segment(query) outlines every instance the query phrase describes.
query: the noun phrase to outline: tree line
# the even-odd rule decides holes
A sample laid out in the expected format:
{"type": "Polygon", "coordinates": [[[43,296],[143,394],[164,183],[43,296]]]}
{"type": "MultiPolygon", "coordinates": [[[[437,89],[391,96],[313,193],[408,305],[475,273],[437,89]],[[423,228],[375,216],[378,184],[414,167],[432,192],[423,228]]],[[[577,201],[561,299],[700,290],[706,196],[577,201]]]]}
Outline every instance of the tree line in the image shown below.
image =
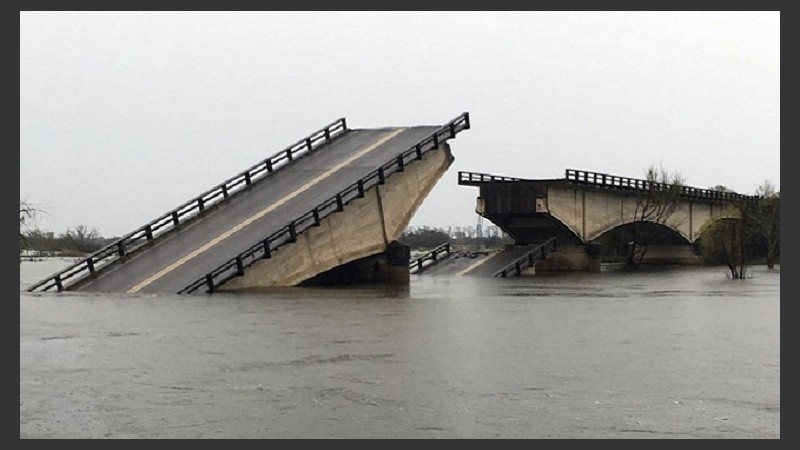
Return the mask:
{"type": "Polygon", "coordinates": [[[115,237],[109,238],[102,237],[95,228],[81,225],[68,229],[64,232],[57,234],[48,231],[44,231],[32,227],[36,217],[44,212],[26,201],[20,201],[20,259],[24,251],[34,251],[44,255],[79,256],[92,253],[99,250],[105,246],[119,239],[115,237]]]}
{"type": "Polygon", "coordinates": [[[429,250],[441,244],[448,243],[454,247],[494,249],[500,249],[515,242],[510,237],[504,236],[476,237],[467,237],[462,233],[458,236],[452,237],[446,232],[434,229],[417,229],[415,230],[406,230],[398,240],[401,243],[407,245],[415,250],[429,250]]]}

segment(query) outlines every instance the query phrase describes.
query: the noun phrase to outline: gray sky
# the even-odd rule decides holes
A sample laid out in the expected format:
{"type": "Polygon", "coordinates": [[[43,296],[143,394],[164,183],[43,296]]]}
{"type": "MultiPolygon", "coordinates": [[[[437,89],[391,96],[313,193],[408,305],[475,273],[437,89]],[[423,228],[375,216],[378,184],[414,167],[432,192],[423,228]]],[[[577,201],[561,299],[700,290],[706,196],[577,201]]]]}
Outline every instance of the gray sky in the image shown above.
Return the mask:
{"type": "Polygon", "coordinates": [[[122,236],[343,115],[352,128],[443,124],[467,110],[473,126],[450,143],[456,160],[417,212],[411,225],[475,225],[476,188],[457,186],[457,171],[464,170],[530,178],[560,178],[567,167],[641,178],[652,163],[682,174],[690,186],[707,187],[719,184],[747,194],[767,178],[780,188],[780,12],[353,12],[329,13],[256,12],[21,12],[20,17],[20,198],[47,212],[36,223],[41,228],[59,233],[79,225],[94,226],[103,237],[122,236]]]}

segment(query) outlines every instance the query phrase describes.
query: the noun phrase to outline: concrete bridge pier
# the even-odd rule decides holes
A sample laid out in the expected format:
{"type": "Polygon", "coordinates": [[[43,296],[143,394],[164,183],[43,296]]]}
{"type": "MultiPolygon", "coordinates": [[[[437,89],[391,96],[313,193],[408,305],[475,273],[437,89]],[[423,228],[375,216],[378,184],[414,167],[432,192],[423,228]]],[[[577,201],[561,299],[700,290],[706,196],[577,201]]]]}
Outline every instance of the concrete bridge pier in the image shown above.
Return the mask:
{"type": "Polygon", "coordinates": [[[410,258],[410,246],[394,242],[388,245],[386,251],[347,263],[320,274],[299,284],[304,287],[319,286],[379,285],[400,286],[408,286],[410,279],[410,273],[408,269],[410,258]]]}
{"type": "Polygon", "coordinates": [[[597,244],[569,244],[565,245],[558,245],[558,250],[548,255],[546,259],[541,260],[536,263],[534,267],[536,272],[555,271],[573,271],[600,272],[601,268],[601,263],[600,246],[597,244]]]}
{"type": "MultiPolygon", "coordinates": [[[[570,271],[601,272],[601,247],[599,243],[559,245],[558,251],[548,255],[548,258],[537,262],[534,267],[537,272],[552,271],[570,271]]],[[[696,252],[694,246],[689,244],[681,244],[677,245],[650,245],[642,261],[642,265],[703,265],[702,256],[696,252]]]]}

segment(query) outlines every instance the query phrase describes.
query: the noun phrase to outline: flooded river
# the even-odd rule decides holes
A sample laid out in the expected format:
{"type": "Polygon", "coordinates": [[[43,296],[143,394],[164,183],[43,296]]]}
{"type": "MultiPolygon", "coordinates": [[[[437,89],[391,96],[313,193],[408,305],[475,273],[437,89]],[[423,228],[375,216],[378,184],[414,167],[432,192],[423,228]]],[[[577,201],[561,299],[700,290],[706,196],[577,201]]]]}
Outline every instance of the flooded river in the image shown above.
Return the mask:
{"type": "Polygon", "coordinates": [[[20,438],[729,438],[780,438],[780,271],[754,266],[752,280],[729,281],[724,268],[680,268],[621,272],[538,274],[532,277],[502,279],[413,275],[408,289],[359,288],[351,289],[290,288],[248,295],[153,295],[54,293],[24,293],[25,287],[67,265],[68,259],[20,263],[20,438]]]}

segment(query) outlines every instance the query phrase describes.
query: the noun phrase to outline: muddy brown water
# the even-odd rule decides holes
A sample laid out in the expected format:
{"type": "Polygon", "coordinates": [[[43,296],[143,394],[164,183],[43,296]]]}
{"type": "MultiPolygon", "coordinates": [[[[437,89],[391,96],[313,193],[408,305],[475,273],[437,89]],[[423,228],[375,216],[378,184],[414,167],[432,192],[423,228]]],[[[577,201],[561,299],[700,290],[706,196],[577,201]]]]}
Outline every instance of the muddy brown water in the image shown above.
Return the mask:
{"type": "Polygon", "coordinates": [[[25,287],[67,265],[70,260],[52,259],[20,263],[20,438],[780,438],[780,270],[752,267],[753,278],[743,281],[728,280],[724,268],[664,268],[635,272],[537,274],[528,278],[484,279],[470,277],[413,275],[408,289],[365,288],[351,289],[289,288],[248,295],[145,295],[24,292],[25,287]]]}

